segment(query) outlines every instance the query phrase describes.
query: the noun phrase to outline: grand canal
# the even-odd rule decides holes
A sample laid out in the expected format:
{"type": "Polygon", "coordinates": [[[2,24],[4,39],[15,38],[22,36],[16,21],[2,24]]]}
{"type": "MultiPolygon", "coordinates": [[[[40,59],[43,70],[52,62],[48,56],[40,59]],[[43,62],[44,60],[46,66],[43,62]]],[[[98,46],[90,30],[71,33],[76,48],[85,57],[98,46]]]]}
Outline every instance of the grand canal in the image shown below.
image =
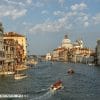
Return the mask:
{"type": "MultiPolygon", "coordinates": [[[[9,98],[3,99],[6,100],[100,100],[100,67],[91,66],[83,64],[66,63],[60,62],[55,62],[52,64],[49,62],[42,62],[34,66],[30,67],[27,71],[23,72],[25,73],[29,76],[28,77],[24,79],[20,80],[15,80],[14,81],[13,76],[0,77],[0,94],[22,94],[28,96],[24,98],[15,98],[17,99],[11,98],[7,99],[9,98]],[[64,88],[61,90],[59,90],[54,93],[49,90],[50,85],[56,81],[58,80],[62,80],[63,82],[64,88]],[[68,75],[67,71],[68,71],[69,68],[73,68],[75,72],[73,75],[68,75]]],[[[1,98],[0,98],[0,100],[4,100],[1,98]]]]}

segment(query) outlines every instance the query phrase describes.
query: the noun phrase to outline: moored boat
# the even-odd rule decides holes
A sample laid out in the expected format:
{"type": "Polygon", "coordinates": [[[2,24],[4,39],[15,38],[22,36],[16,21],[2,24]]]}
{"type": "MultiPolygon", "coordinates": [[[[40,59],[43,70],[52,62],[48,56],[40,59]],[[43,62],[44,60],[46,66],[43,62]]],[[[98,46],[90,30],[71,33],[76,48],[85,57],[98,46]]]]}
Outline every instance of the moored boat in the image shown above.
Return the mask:
{"type": "Polygon", "coordinates": [[[12,71],[2,71],[1,70],[0,75],[12,75],[16,72],[12,71]]]}
{"type": "Polygon", "coordinates": [[[27,75],[23,74],[15,74],[14,77],[15,80],[19,80],[27,77],[27,75]]]}
{"type": "Polygon", "coordinates": [[[29,67],[24,65],[22,66],[16,66],[18,67],[14,70],[19,71],[25,70],[29,68],[29,67]]]}

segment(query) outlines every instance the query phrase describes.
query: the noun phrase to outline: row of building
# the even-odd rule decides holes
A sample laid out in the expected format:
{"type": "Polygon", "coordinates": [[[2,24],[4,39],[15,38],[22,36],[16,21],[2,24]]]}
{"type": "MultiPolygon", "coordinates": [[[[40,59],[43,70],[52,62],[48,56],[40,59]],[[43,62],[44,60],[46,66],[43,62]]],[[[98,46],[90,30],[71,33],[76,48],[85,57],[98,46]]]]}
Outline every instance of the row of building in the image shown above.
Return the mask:
{"type": "Polygon", "coordinates": [[[26,37],[17,33],[13,32],[4,33],[4,29],[2,23],[0,23],[0,70],[8,70],[13,69],[15,65],[20,64],[25,62],[26,58],[27,51],[26,50],[26,37]]]}
{"type": "Polygon", "coordinates": [[[100,65],[100,40],[98,40],[97,43],[96,50],[96,54],[95,61],[96,65],[100,65]]]}
{"type": "Polygon", "coordinates": [[[96,51],[96,52],[89,48],[87,48],[84,46],[84,42],[81,40],[76,40],[73,44],[71,41],[66,34],[63,40],[62,39],[61,45],[57,48],[54,49],[52,53],[47,53],[46,58],[46,60],[61,61],[73,62],[77,63],[75,62],[85,63],[89,63],[94,64],[95,61],[97,65],[98,63],[100,66],[100,41],[98,41],[98,45],[96,51]]]}

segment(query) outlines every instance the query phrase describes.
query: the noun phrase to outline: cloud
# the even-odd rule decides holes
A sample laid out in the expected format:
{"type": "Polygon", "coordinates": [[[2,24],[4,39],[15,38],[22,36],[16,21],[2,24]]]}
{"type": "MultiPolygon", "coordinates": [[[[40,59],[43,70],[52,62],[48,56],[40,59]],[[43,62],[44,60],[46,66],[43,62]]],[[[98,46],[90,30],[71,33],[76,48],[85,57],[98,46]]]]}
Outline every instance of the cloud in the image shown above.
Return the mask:
{"type": "Polygon", "coordinates": [[[44,5],[44,3],[42,2],[36,1],[38,2],[34,2],[33,5],[32,3],[33,7],[37,8],[45,6],[44,5]]]}
{"type": "Polygon", "coordinates": [[[30,4],[32,3],[32,0],[26,0],[27,3],[30,4]]]}
{"type": "Polygon", "coordinates": [[[89,22],[84,22],[84,26],[87,27],[89,26],[89,22]]]}
{"type": "Polygon", "coordinates": [[[15,19],[21,17],[25,15],[27,11],[26,9],[22,9],[16,8],[12,6],[7,6],[9,7],[2,5],[4,6],[0,6],[0,17],[12,17],[10,18],[15,19]]]}
{"type": "Polygon", "coordinates": [[[45,22],[41,24],[38,24],[32,27],[30,30],[31,33],[39,33],[52,32],[57,32],[58,30],[58,29],[55,24],[56,23],[47,22],[49,23],[45,22]]]}
{"type": "Polygon", "coordinates": [[[37,24],[32,27],[31,27],[29,31],[32,33],[41,33],[54,32],[59,32],[66,29],[70,30],[72,26],[69,22],[67,16],[65,16],[63,17],[58,19],[54,21],[49,21],[51,20],[47,21],[46,21],[40,24],[37,24]]]}
{"type": "Polygon", "coordinates": [[[11,13],[10,11],[10,16],[14,19],[18,18],[25,15],[27,11],[26,9],[23,9],[19,11],[18,9],[14,9],[14,11],[13,9],[11,13]]]}
{"type": "Polygon", "coordinates": [[[81,3],[79,4],[75,4],[71,6],[71,10],[74,11],[81,11],[87,8],[87,5],[85,3],[81,3]]]}
{"type": "MultiPolygon", "coordinates": [[[[86,5],[82,3],[76,6],[76,3],[75,5],[76,9],[75,7],[74,9],[69,11],[70,12],[63,11],[57,10],[59,11],[54,11],[53,14],[55,16],[60,16],[58,17],[57,18],[57,19],[53,21],[49,19],[49,20],[42,23],[37,24],[30,28],[29,31],[32,33],[42,33],[55,32],[59,32],[63,31],[70,30],[76,27],[81,27],[85,28],[89,26],[90,25],[89,21],[90,19],[88,14],[87,13],[83,13],[83,11],[81,11],[87,7],[88,6],[84,6],[86,5]],[[78,13],[77,10],[78,10],[80,9],[80,10],[78,13]]],[[[41,12],[43,13],[43,14],[47,12],[45,10],[41,12]]],[[[73,8],[75,6],[70,6],[73,8]]]]}
{"type": "Polygon", "coordinates": [[[13,5],[21,6],[25,6],[25,3],[19,1],[9,0],[4,0],[4,3],[5,1],[8,5],[12,5],[15,6],[13,5]]]}
{"type": "Polygon", "coordinates": [[[62,7],[64,4],[65,0],[58,0],[58,1],[61,5],[62,7]]]}
{"type": "Polygon", "coordinates": [[[95,24],[100,24],[100,13],[99,13],[97,14],[93,17],[93,20],[95,24]]]}
{"type": "Polygon", "coordinates": [[[61,11],[55,11],[54,10],[53,15],[58,16],[64,16],[65,14],[65,12],[61,11]]]}
{"type": "Polygon", "coordinates": [[[27,8],[28,4],[32,2],[32,0],[1,0],[0,9],[0,18],[7,17],[9,17],[14,20],[23,16],[26,15],[26,14],[28,10],[27,8]]]}
{"type": "Polygon", "coordinates": [[[43,14],[48,14],[48,11],[46,10],[44,10],[40,13],[43,14]]]}

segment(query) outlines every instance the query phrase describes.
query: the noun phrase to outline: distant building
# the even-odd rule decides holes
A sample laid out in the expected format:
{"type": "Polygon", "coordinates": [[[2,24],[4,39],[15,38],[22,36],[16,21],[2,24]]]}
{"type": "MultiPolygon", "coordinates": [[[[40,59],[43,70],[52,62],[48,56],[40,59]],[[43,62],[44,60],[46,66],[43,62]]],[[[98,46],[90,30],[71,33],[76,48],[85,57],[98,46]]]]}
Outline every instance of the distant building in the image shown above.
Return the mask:
{"type": "Polygon", "coordinates": [[[81,40],[76,40],[76,42],[74,42],[73,47],[76,48],[83,48],[84,46],[83,41],[81,40]]]}
{"type": "Polygon", "coordinates": [[[72,44],[70,39],[69,39],[67,35],[66,34],[63,40],[62,39],[61,47],[64,48],[69,49],[73,48],[73,44],[72,44]]]}
{"type": "Polygon", "coordinates": [[[68,54],[67,56],[68,52],[68,49],[60,47],[55,49],[54,48],[52,56],[52,60],[59,61],[68,61],[68,54]]]}
{"type": "Polygon", "coordinates": [[[59,60],[59,51],[60,53],[59,49],[54,49],[52,55],[52,60],[57,61],[59,60]]]}
{"type": "Polygon", "coordinates": [[[96,52],[96,64],[99,65],[100,65],[100,40],[97,41],[96,52]]]}
{"type": "Polygon", "coordinates": [[[11,43],[10,45],[12,45],[13,42],[14,43],[16,44],[16,54],[19,59],[19,56],[23,58],[20,58],[21,62],[24,62],[26,59],[27,52],[26,47],[26,37],[17,33],[13,32],[7,32],[9,33],[5,33],[4,36],[4,40],[6,41],[13,40],[12,41],[12,44],[11,42],[11,41],[8,43],[11,43]]]}
{"type": "Polygon", "coordinates": [[[4,54],[4,50],[3,37],[4,29],[2,23],[0,23],[0,68],[4,63],[4,59],[5,61],[4,54]]]}
{"type": "Polygon", "coordinates": [[[50,61],[52,56],[51,53],[47,53],[46,56],[46,61],[50,61]]]}
{"type": "Polygon", "coordinates": [[[93,63],[94,59],[93,53],[95,53],[93,51],[87,48],[74,48],[70,51],[72,56],[71,61],[77,63],[75,62],[88,63],[93,63]]]}
{"type": "Polygon", "coordinates": [[[76,40],[76,42],[72,43],[71,44],[71,40],[67,37],[69,36],[65,35],[64,39],[63,39],[60,47],[53,50],[52,56],[52,60],[61,61],[77,62],[86,63],[93,63],[94,59],[94,52],[88,48],[84,48],[84,44],[82,40],[76,40]]]}

